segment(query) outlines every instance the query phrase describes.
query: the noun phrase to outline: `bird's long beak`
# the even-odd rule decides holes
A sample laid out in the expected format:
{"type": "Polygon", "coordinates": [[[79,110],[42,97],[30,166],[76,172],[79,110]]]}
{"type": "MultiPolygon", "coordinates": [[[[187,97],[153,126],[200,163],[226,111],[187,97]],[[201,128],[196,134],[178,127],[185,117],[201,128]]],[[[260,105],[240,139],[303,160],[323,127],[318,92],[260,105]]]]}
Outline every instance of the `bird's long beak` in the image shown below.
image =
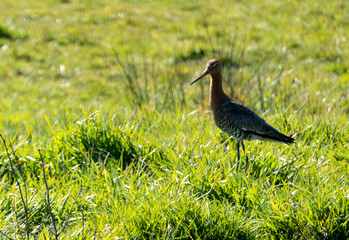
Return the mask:
{"type": "Polygon", "coordinates": [[[209,74],[208,68],[206,68],[206,70],[198,77],[192,81],[189,85],[191,85],[195,83],[197,81],[204,77],[208,74],[209,74]]]}

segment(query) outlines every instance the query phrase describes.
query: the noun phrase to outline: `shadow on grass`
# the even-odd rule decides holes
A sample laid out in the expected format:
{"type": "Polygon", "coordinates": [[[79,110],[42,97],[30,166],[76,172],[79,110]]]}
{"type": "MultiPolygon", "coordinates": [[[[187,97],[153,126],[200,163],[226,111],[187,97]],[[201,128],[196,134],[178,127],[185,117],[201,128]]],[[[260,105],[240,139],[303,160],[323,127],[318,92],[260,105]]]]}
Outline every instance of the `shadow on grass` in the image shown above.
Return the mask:
{"type": "Polygon", "coordinates": [[[49,148],[51,152],[54,152],[54,158],[58,158],[61,162],[65,160],[69,161],[70,165],[81,165],[82,169],[88,169],[93,164],[110,168],[117,168],[124,170],[131,165],[137,165],[140,161],[143,165],[145,161],[152,162],[153,165],[161,165],[161,162],[167,158],[161,148],[147,144],[139,144],[134,142],[131,136],[137,134],[132,126],[121,127],[108,125],[98,120],[92,118],[84,121],[77,121],[72,130],[64,131],[55,138],[49,148]]]}
{"type": "Polygon", "coordinates": [[[146,239],[232,239],[254,239],[254,235],[246,225],[238,218],[242,216],[237,213],[231,216],[231,212],[222,211],[221,206],[218,205],[213,207],[209,213],[207,213],[202,205],[195,202],[187,202],[176,205],[174,208],[168,209],[163,209],[156,213],[154,213],[151,208],[146,210],[150,213],[140,215],[135,219],[133,219],[137,233],[132,237],[146,239]],[[153,216],[151,217],[143,217],[145,216],[153,216]]]}
{"type": "Polygon", "coordinates": [[[297,159],[293,159],[292,161],[288,161],[283,163],[278,159],[277,160],[271,159],[267,159],[264,161],[252,161],[251,172],[251,177],[258,179],[268,179],[273,185],[282,187],[285,184],[294,183],[305,162],[296,168],[297,159]],[[277,165],[274,163],[278,163],[277,165]]]}
{"type": "Polygon", "coordinates": [[[1,38],[6,39],[12,39],[14,38],[10,31],[4,26],[0,24],[0,40],[1,38]]]}
{"type": "Polygon", "coordinates": [[[268,217],[265,217],[265,221],[261,230],[265,232],[268,237],[273,236],[273,239],[345,239],[349,239],[348,223],[347,216],[349,210],[336,212],[328,206],[321,206],[321,210],[314,206],[306,206],[305,210],[294,209],[293,213],[292,215],[279,212],[272,212],[268,214],[268,217]],[[308,207],[313,209],[307,213],[308,207]],[[326,219],[334,219],[330,221],[326,219]]]}

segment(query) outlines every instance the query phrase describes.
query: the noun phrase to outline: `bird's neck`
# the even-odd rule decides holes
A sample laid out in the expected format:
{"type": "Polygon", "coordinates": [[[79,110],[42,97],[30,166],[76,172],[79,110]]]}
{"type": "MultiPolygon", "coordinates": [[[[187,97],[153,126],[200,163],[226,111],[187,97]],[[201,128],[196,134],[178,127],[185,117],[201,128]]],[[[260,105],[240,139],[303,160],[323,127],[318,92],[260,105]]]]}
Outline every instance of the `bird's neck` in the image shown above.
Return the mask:
{"type": "Polygon", "coordinates": [[[222,86],[222,75],[219,71],[219,73],[212,74],[210,77],[210,106],[212,110],[215,110],[220,104],[220,103],[224,101],[228,98],[224,92],[222,86]]]}

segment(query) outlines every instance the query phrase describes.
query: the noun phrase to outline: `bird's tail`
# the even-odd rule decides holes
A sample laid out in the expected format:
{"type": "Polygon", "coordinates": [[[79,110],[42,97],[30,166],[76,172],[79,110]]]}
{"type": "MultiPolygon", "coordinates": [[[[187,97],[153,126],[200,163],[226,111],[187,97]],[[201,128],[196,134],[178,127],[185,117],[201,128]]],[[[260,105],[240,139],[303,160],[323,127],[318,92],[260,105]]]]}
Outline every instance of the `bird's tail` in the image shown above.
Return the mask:
{"type": "Polygon", "coordinates": [[[288,144],[292,144],[295,140],[295,136],[296,137],[299,131],[297,131],[293,133],[288,136],[285,135],[285,138],[286,136],[288,140],[286,140],[288,141],[284,143],[288,144]]]}
{"type": "Polygon", "coordinates": [[[293,143],[295,140],[294,135],[295,137],[296,133],[294,133],[289,136],[283,134],[274,129],[271,132],[267,133],[254,132],[250,132],[253,136],[254,134],[254,138],[257,139],[265,141],[275,142],[288,144],[288,145],[293,143]]]}
{"type": "Polygon", "coordinates": [[[293,138],[293,134],[292,134],[289,136],[284,135],[285,138],[286,136],[284,143],[288,144],[292,144],[295,140],[295,138],[293,138]]]}

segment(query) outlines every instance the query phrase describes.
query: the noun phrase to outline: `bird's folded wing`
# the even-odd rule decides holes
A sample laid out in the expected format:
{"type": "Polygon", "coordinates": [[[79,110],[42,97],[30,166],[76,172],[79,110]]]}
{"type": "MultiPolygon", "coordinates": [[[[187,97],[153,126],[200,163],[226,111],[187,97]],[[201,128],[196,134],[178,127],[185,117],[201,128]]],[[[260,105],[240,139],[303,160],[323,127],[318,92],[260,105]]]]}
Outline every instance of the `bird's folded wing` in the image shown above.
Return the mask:
{"type": "Polygon", "coordinates": [[[279,132],[272,127],[254,112],[239,102],[235,100],[230,100],[232,101],[227,102],[222,105],[222,111],[226,113],[228,119],[229,117],[229,122],[231,122],[242,130],[250,132],[254,132],[258,134],[270,134],[275,132],[273,131],[279,132]]]}

